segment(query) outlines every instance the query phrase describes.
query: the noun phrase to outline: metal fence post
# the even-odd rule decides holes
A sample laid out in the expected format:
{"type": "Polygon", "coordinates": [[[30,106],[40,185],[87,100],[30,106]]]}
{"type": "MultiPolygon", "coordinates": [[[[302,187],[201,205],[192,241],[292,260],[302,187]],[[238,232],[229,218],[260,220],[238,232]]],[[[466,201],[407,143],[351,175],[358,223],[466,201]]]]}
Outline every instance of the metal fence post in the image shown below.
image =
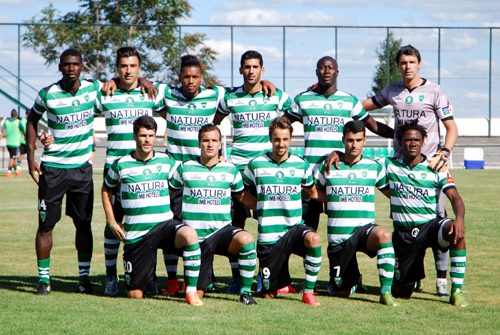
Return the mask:
{"type": "Polygon", "coordinates": [[[441,79],[440,75],[441,65],[441,28],[438,28],[438,85],[440,85],[441,84],[440,79],[441,79]]]}
{"type": "Polygon", "coordinates": [[[490,28],[489,41],[489,108],[488,129],[488,137],[491,137],[492,119],[492,108],[491,110],[492,104],[492,95],[491,97],[492,89],[492,38],[492,28],[490,28]]]}
{"type": "Polygon", "coordinates": [[[234,45],[234,32],[233,30],[234,26],[231,26],[231,87],[234,87],[234,49],[233,51],[234,45]]]}
{"type": "Polygon", "coordinates": [[[286,64],[285,66],[286,57],[285,52],[286,54],[286,28],[287,27],[283,26],[283,87],[283,91],[286,91],[286,64]]]}
{"type": "MultiPolygon", "coordinates": [[[[21,101],[21,87],[20,89],[21,83],[21,25],[18,25],[18,76],[18,81],[17,79],[18,85],[18,90],[17,95],[18,101],[21,101]]],[[[22,107],[18,106],[18,110],[20,116],[21,114],[20,112],[21,108],[22,107]]]]}
{"type": "Polygon", "coordinates": [[[389,86],[390,84],[390,58],[389,39],[389,35],[390,31],[388,27],[387,29],[386,46],[386,66],[387,76],[386,74],[387,80],[387,85],[385,86],[389,86]]]}

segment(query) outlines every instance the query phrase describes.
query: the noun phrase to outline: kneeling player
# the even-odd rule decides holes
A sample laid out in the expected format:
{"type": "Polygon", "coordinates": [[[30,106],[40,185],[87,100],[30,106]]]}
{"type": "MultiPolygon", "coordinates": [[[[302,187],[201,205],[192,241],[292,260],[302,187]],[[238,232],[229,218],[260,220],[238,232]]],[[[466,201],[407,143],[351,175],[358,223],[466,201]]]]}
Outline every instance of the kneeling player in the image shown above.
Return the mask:
{"type": "Polygon", "coordinates": [[[430,168],[426,157],[421,152],[427,133],[415,120],[396,128],[396,137],[403,151],[403,158],[385,158],[382,162],[385,168],[390,187],[385,193],[391,199],[391,215],[394,227],[393,238],[396,259],[394,297],[410,298],[414,290],[414,283],[419,280],[425,278],[423,259],[427,248],[435,247],[444,252],[450,250],[452,288],[450,299],[451,304],[460,307],[464,307],[468,305],[461,291],[464,279],[466,260],[466,246],[464,237],[465,231],[464,223],[465,207],[449,172],[435,172],[430,168]],[[439,216],[439,198],[442,191],[451,202],[456,218],[452,220],[439,216]]]}
{"type": "Polygon", "coordinates": [[[198,283],[198,297],[202,297],[208,285],[212,283],[213,261],[215,254],[231,257],[237,255],[241,283],[240,296],[240,301],[247,305],[257,305],[251,294],[251,287],[256,264],[256,256],[255,245],[252,235],[242,229],[231,225],[231,194],[245,205],[253,209],[256,209],[256,199],[249,194],[245,193],[240,173],[234,164],[219,161],[219,151],[221,147],[221,132],[214,124],[207,124],[199,130],[199,144],[201,155],[199,159],[187,161],[178,166],[170,181],[172,192],[183,187],[183,198],[182,205],[184,222],[197,231],[201,248],[201,258],[200,279],[198,283]]]}
{"type": "Polygon", "coordinates": [[[114,162],[108,172],[102,188],[102,198],[108,225],[114,235],[124,243],[124,260],[126,287],[129,298],[138,299],[142,298],[147,285],[153,281],[156,253],[159,248],[178,255],[183,255],[186,283],[186,303],[197,306],[202,306],[203,302],[197,297],[196,290],[200,266],[200,248],[196,231],[183,223],[173,220],[173,215],[170,209],[170,202],[168,184],[175,162],[169,155],[157,152],[153,150],[154,141],[156,136],[157,124],[151,116],[143,116],[134,121],[133,136],[136,143],[136,150],[114,162]],[[120,190],[124,215],[124,224],[115,221],[112,203],[112,188],[116,187],[121,182],[120,190]]]}
{"type": "Polygon", "coordinates": [[[317,187],[320,201],[327,203],[328,225],[328,255],[330,262],[330,282],[327,290],[332,296],[347,297],[353,293],[361,282],[361,278],[355,252],[360,251],[366,254],[371,258],[377,256],[377,265],[381,289],[380,303],[392,306],[398,306],[391,294],[391,289],[394,272],[394,250],[389,230],[384,227],[374,224],[375,216],[375,187],[382,189],[387,187],[387,179],[382,165],[373,160],[362,158],[363,147],[366,142],[366,132],[364,123],[360,121],[351,121],[344,125],[342,141],[345,147],[345,154],[340,156],[339,170],[331,170],[328,174],[323,163],[315,173],[315,183],[317,187]],[[319,190],[326,186],[326,192],[319,190]]]}
{"type": "Polygon", "coordinates": [[[288,260],[292,253],[305,258],[305,268],[306,276],[304,292],[302,301],[314,306],[320,305],[313,294],[321,264],[321,245],[320,236],[311,228],[303,224],[302,211],[301,188],[309,196],[317,198],[316,188],[313,183],[311,166],[306,160],[288,152],[293,129],[289,120],[283,116],[272,121],[269,127],[269,134],[272,145],[272,151],[250,161],[245,170],[243,177],[245,183],[249,185],[255,185],[257,189],[258,245],[257,251],[260,262],[260,273],[263,285],[262,291],[265,298],[273,298],[277,296],[277,289],[290,285],[291,281],[288,266],[288,260]]]}

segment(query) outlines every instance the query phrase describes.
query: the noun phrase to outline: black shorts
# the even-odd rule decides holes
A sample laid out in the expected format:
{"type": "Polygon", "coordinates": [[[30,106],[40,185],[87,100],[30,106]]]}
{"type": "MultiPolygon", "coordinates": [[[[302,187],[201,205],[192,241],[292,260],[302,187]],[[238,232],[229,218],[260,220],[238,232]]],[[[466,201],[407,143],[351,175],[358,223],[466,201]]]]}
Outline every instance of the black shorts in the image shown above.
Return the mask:
{"type": "Polygon", "coordinates": [[[27,152],[26,144],[21,144],[19,148],[19,151],[20,155],[25,155],[27,152]]]}
{"type": "Polygon", "coordinates": [[[39,227],[48,228],[54,227],[61,217],[61,208],[63,196],[66,195],[66,215],[79,222],[87,220],[89,225],[92,219],[94,194],[93,189],[92,164],[86,163],[83,167],[64,169],[41,165],[41,169],[42,173],[39,179],[38,201],[39,219],[39,227]]]}
{"type": "MultiPolygon", "coordinates": [[[[115,187],[111,189],[112,195],[112,201],[113,211],[115,218],[116,222],[123,222],[123,217],[124,217],[122,204],[121,201],[120,192],[119,192],[121,185],[120,181],[116,187],[115,187]]],[[[109,168],[104,168],[103,175],[103,180],[105,180],[109,170],[109,168]]],[[[108,188],[108,186],[104,183],[105,187],[108,188]]]]}
{"type": "Polygon", "coordinates": [[[309,232],[316,232],[312,228],[305,225],[297,225],[293,227],[273,245],[266,245],[258,244],[257,251],[257,255],[259,259],[259,269],[262,280],[263,288],[263,293],[276,291],[280,288],[287,286],[291,284],[291,280],[289,272],[289,258],[291,254],[295,254],[301,257],[306,257],[307,249],[304,245],[304,237],[309,232]]]}
{"type": "Polygon", "coordinates": [[[330,266],[330,284],[332,287],[333,291],[341,291],[349,289],[361,282],[361,276],[357,261],[356,252],[360,251],[372,258],[376,256],[378,252],[369,251],[366,247],[369,235],[373,228],[377,226],[376,224],[369,224],[359,228],[351,237],[350,239],[336,246],[329,246],[327,250],[330,266]]]}
{"type": "Polygon", "coordinates": [[[417,227],[399,227],[395,226],[392,238],[395,254],[395,264],[394,281],[395,285],[405,285],[410,284],[419,280],[425,278],[424,262],[423,262],[427,248],[434,247],[444,252],[448,251],[448,247],[444,248],[439,245],[438,238],[439,229],[441,225],[446,223],[450,219],[444,219],[439,217],[417,227]]]}
{"type": "Polygon", "coordinates": [[[155,269],[157,250],[162,249],[170,254],[182,256],[183,249],[174,249],[175,238],[178,229],[186,225],[178,221],[170,220],[161,223],[148,232],[142,239],[135,243],[131,244],[125,244],[123,258],[124,262],[126,289],[131,290],[139,289],[146,286],[154,280],[155,269]]]}
{"type": "MultiPolygon", "coordinates": [[[[232,221],[237,223],[244,222],[247,218],[251,217],[250,213],[250,209],[242,204],[242,203],[235,199],[234,195],[232,195],[231,200],[231,205],[232,221]]],[[[248,192],[256,198],[257,198],[257,193],[255,185],[245,185],[244,192],[248,192]]],[[[253,218],[257,219],[256,210],[253,214],[253,218]]],[[[242,173],[244,172],[239,171],[242,173]]]]}
{"type": "Polygon", "coordinates": [[[320,218],[320,214],[325,212],[323,203],[309,198],[302,201],[303,213],[302,217],[306,225],[312,228],[316,231],[318,230],[319,222],[320,218]]]}
{"type": "Polygon", "coordinates": [[[234,255],[231,255],[227,252],[234,236],[236,234],[244,230],[240,228],[229,225],[222,228],[200,244],[201,252],[201,264],[198,282],[197,286],[198,290],[203,290],[210,284],[213,282],[212,274],[213,272],[213,262],[215,254],[229,257],[234,255]]]}
{"type": "Polygon", "coordinates": [[[172,212],[174,216],[174,220],[183,221],[182,208],[183,194],[184,188],[181,188],[177,190],[170,196],[170,207],[172,212]]]}
{"type": "Polygon", "coordinates": [[[19,148],[20,147],[17,147],[7,146],[8,151],[11,159],[16,159],[18,154],[19,148]]]}

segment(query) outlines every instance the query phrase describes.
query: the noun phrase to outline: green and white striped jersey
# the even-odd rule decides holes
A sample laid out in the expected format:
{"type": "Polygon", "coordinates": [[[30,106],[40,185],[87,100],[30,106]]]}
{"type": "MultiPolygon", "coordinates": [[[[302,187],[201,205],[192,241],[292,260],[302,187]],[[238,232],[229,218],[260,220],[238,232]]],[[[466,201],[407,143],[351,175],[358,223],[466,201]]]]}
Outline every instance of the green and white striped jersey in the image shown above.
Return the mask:
{"type": "MultiPolygon", "coordinates": [[[[153,116],[153,112],[159,104],[160,96],[154,101],[150,100],[141,93],[141,86],[129,91],[117,89],[113,96],[107,96],[99,92],[96,101],[96,112],[100,114],[103,113],[106,121],[107,145],[105,168],[109,168],[116,159],[128,154],[136,148],[136,143],[133,138],[133,124],[136,119],[144,115],[153,116]]],[[[162,84],[155,84],[159,91],[164,91],[166,85],[162,84]]]]}
{"type": "Polygon", "coordinates": [[[362,159],[351,166],[343,162],[339,162],[339,170],[332,169],[328,175],[325,171],[324,163],[322,163],[314,175],[317,188],[321,188],[326,187],[327,199],[327,213],[328,217],[327,226],[327,230],[328,242],[330,246],[335,246],[348,240],[360,227],[375,222],[375,187],[382,189],[388,187],[388,184],[384,167],[380,164],[373,160],[367,159],[362,159]]]}
{"type": "Polygon", "coordinates": [[[230,115],[232,121],[234,134],[231,155],[228,160],[236,165],[242,171],[251,159],[258,157],[271,150],[271,144],[269,138],[269,125],[276,117],[281,116],[283,112],[290,110],[294,104],[290,97],[284,92],[278,89],[272,97],[268,97],[265,93],[261,92],[251,94],[244,91],[243,85],[226,94],[219,107],[219,112],[226,115],[230,115]]]}
{"type": "Polygon", "coordinates": [[[184,97],[180,88],[174,88],[167,85],[165,90],[160,92],[163,101],[158,107],[157,111],[166,109],[166,114],[168,138],[167,151],[176,161],[185,161],[193,159],[197,159],[200,155],[200,150],[198,147],[198,132],[202,126],[213,122],[214,116],[220,102],[224,98],[225,88],[216,86],[209,88],[201,87],[198,95],[191,100],[184,97]]]}
{"type": "Polygon", "coordinates": [[[256,186],[257,194],[258,238],[258,243],[263,244],[275,244],[291,228],[296,225],[303,224],[302,215],[302,210],[301,187],[312,187],[313,183],[312,170],[310,164],[304,159],[295,155],[291,155],[287,160],[279,164],[274,161],[266,154],[252,160],[245,169],[243,179],[246,184],[256,186]]]}
{"type": "Polygon", "coordinates": [[[105,185],[110,188],[115,188],[120,182],[120,190],[119,188],[124,215],[124,228],[126,235],[125,243],[130,244],[138,241],[152,229],[159,224],[173,218],[173,213],[171,212],[168,182],[172,174],[176,162],[168,154],[160,153],[155,151],[153,158],[147,161],[139,161],[132,157],[133,152],[114,161],[104,181],[105,185]]]}
{"type": "Polygon", "coordinates": [[[94,107],[97,94],[102,89],[102,83],[96,80],[80,80],[80,88],[74,95],[62,89],[59,82],[53,84],[43,89],[39,92],[33,107],[33,111],[40,115],[47,111],[48,127],[48,131],[50,135],[54,136],[54,142],[49,149],[45,148],[41,158],[44,165],[60,168],[75,168],[80,167],[86,164],[90,158],[92,152],[93,136],[94,107]]]}
{"type": "Polygon", "coordinates": [[[455,184],[449,173],[433,172],[429,167],[429,162],[425,161],[411,168],[403,162],[403,158],[385,158],[380,161],[385,167],[391,192],[391,213],[394,226],[413,227],[418,226],[436,218],[439,214],[439,205],[438,205],[440,194],[450,188],[456,188],[455,184]]]}
{"type": "Polygon", "coordinates": [[[351,120],[363,120],[369,116],[355,96],[341,91],[338,91],[327,98],[313,91],[306,91],[296,96],[294,100],[298,108],[289,112],[292,117],[302,121],[304,130],[305,149],[304,156],[313,166],[314,172],[324,160],[333,150],[344,151],[344,145],[342,144],[343,128],[344,124],[351,120]]]}
{"type": "Polygon", "coordinates": [[[237,193],[242,192],[244,188],[240,172],[233,164],[226,162],[221,162],[210,168],[202,164],[197,160],[190,160],[179,165],[173,174],[170,180],[170,187],[174,189],[179,189],[183,187],[183,198],[182,202],[183,220],[186,224],[193,228],[197,231],[200,244],[211,236],[217,231],[223,227],[231,224],[231,192],[237,193]]]}

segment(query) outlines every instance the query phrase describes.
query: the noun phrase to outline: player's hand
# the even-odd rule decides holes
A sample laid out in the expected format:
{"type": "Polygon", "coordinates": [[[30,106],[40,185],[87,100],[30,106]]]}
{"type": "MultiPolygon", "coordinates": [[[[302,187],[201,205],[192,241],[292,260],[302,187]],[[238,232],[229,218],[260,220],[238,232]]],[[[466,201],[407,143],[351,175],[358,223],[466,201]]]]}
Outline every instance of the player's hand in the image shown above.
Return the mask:
{"type": "Polygon", "coordinates": [[[339,170],[339,165],[340,159],[339,154],[335,151],[333,151],[327,158],[324,163],[325,167],[325,171],[328,175],[330,172],[332,164],[334,165],[335,169],[339,170]]]}
{"type": "Polygon", "coordinates": [[[126,237],[125,233],[123,229],[123,224],[121,223],[117,223],[110,228],[110,229],[116,238],[120,240],[123,243],[125,243],[125,239],[126,237]]]}
{"type": "Polygon", "coordinates": [[[115,78],[112,78],[110,81],[106,82],[103,86],[102,91],[106,96],[110,96],[114,95],[115,92],[118,87],[119,79],[115,78]]]}
{"type": "Polygon", "coordinates": [[[138,80],[141,86],[141,93],[145,96],[147,92],[148,98],[149,100],[154,101],[156,97],[158,92],[158,88],[150,81],[143,78],[138,78],[138,80]]]}
{"type": "Polygon", "coordinates": [[[28,160],[29,172],[30,175],[37,185],[39,185],[39,176],[43,174],[42,173],[38,164],[36,161],[32,161],[28,160]]]}
{"type": "Polygon", "coordinates": [[[49,136],[47,132],[45,132],[40,136],[40,140],[42,144],[46,149],[50,149],[50,145],[53,144],[54,140],[54,136],[49,136]]]}
{"type": "Polygon", "coordinates": [[[227,158],[223,156],[219,156],[219,162],[229,162],[228,158],[227,158]]]}
{"type": "Polygon", "coordinates": [[[267,80],[262,80],[261,82],[264,93],[269,96],[273,96],[275,93],[277,88],[276,87],[273,83],[267,80]]]}
{"type": "Polygon", "coordinates": [[[430,167],[432,171],[439,172],[445,172],[448,170],[449,164],[450,151],[447,147],[442,147],[436,154],[431,157],[432,158],[429,164],[429,168],[430,167]]]}
{"type": "Polygon", "coordinates": [[[464,220],[461,218],[456,218],[450,226],[450,228],[448,232],[449,235],[454,234],[453,244],[457,244],[464,238],[465,232],[465,227],[464,220]]]}

